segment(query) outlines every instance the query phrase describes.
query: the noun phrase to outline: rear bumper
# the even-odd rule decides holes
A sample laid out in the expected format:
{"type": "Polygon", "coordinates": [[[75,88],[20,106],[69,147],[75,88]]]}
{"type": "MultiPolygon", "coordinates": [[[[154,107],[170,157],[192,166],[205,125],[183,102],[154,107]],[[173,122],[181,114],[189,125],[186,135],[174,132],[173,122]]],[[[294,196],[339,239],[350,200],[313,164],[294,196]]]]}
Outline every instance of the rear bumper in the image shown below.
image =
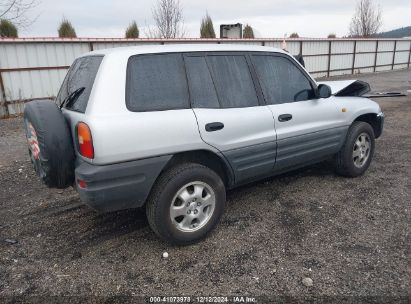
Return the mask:
{"type": "Polygon", "coordinates": [[[99,211],[106,212],[132,208],[141,207],[145,202],[156,179],[171,157],[169,155],[158,157],[121,163],[101,166],[83,162],[77,166],[75,170],[76,184],[76,189],[80,196],[81,200],[93,208],[99,211]],[[79,185],[80,180],[85,182],[86,186],[82,189],[79,185]]]}

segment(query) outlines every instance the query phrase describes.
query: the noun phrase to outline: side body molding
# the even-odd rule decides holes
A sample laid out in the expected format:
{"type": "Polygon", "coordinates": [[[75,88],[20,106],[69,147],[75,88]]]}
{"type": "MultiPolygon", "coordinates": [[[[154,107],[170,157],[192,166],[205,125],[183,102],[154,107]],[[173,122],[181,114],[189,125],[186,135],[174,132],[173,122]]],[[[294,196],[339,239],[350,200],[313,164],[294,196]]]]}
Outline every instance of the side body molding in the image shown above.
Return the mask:
{"type": "Polygon", "coordinates": [[[234,171],[236,184],[240,184],[248,180],[252,180],[261,176],[265,176],[271,172],[274,165],[276,154],[276,142],[268,142],[260,144],[226,151],[224,153],[234,171]]]}
{"type": "Polygon", "coordinates": [[[338,152],[344,143],[349,126],[343,126],[297,136],[287,138],[277,141],[277,155],[274,170],[276,172],[282,172],[305,164],[309,164],[315,162],[338,152]]]}

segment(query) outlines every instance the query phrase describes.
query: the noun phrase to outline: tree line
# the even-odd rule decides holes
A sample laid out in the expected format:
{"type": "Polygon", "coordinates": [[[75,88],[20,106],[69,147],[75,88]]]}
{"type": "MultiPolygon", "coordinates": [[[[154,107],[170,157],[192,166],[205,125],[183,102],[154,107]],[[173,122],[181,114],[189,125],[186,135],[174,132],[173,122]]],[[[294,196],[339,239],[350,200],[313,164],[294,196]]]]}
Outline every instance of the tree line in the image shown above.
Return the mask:
{"type": "MultiPolygon", "coordinates": [[[[145,27],[145,36],[152,38],[182,38],[186,35],[183,13],[183,9],[179,0],[157,0],[152,9],[152,16],[154,21],[154,25],[145,27]]],[[[38,18],[36,17],[29,19],[26,14],[38,4],[40,0],[3,0],[0,4],[0,37],[18,37],[18,28],[24,28],[32,24],[38,18]]],[[[381,11],[380,7],[375,4],[374,0],[357,0],[357,5],[349,27],[349,37],[371,37],[376,35],[381,27],[382,23],[381,11]]],[[[211,16],[206,12],[205,16],[202,18],[200,26],[200,38],[216,38],[216,34],[211,16]]],[[[64,16],[58,28],[58,36],[62,38],[76,38],[77,34],[72,23],[64,16]]],[[[124,35],[125,38],[140,38],[140,30],[136,21],[131,21],[125,30],[124,35]]],[[[255,38],[254,31],[250,24],[245,24],[242,35],[243,38],[255,38]]],[[[288,38],[299,38],[299,34],[294,32],[288,38]]],[[[335,33],[330,33],[327,38],[337,38],[335,33]]]]}

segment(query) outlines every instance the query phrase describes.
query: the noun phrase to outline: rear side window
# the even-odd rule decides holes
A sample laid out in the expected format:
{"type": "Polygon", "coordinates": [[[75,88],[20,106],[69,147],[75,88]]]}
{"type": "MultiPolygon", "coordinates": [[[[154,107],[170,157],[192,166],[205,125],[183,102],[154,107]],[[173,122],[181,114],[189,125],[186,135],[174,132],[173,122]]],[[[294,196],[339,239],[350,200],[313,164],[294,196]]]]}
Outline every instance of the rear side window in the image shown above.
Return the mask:
{"type": "Polygon", "coordinates": [[[191,101],[193,108],[219,108],[220,106],[214,86],[205,58],[206,57],[194,56],[196,57],[187,56],[185,59],[186,69],[188,82],[190,90],[190,95],[191,101]]]}
{"type": "Polygon", "coordinates": [[[58,94],[56,102],[60,106],[64,103],[64,107],[70,110],[84,113],[85,112],[90,95],[95,79],[97,73],[102,60],[104,56],[87,56],[75,60],[65,78],[58,94]]]}
{"type": "Polygon", "coordinates": [[[252,78],[245,56],[239,55],[212,55],[207,57],[208,64],[217,93],[220,104],[222,108],[234,108],[258,106],[258,100],[252,78]]]}
{"type": "Polygon", "coordinates": [[[278,104],[299,101],[308,100],[315,97],[314,91],[309,80],[300,69],[288,59],[279,56],[261,55],[256,55],[251,58],[262,88],[263,94],[267,104],[278,104]]]}
{"type": "Polygon", "coordinates": [[[139,55],[131,57],[128,62],[127,73],[126,96],[126,102],[127,108],[131,111],[155,111],[179,109],[189,108],[189,104],[188,91],[184,65],[182,54],[162,54],[158,55],[139,55]]]}

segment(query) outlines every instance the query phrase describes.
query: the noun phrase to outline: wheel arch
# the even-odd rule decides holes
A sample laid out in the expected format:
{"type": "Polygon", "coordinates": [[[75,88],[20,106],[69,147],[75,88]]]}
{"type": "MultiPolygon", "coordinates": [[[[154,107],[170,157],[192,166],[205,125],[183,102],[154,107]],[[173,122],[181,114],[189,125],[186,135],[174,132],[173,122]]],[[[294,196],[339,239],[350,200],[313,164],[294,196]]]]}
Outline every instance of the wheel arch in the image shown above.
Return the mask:
{"type": "Polygon", "coordinates": [[[382,125],[380,119],[376,113],[367,113],[359,116],[354,119],[353,123],[357,121],[361,121],[370,124],[373,129],[375,137],[376,138],[380,137],[380,136],[382,133],[382,125]]]}
{"type": "Polygon", "coordinates": [[[217,153],[207,150],[194,150],[190,151],[182,152],[174,154],[170,160],[166,164],[162,171],[163,172],[173,166],[186,162],[192,162],[200,164],[205,166],[213,170],[220,176],[224,183],[227,188],[231,188],[234,183],[234,174],[231,167],[228,162],[222,154],[217,153]]]}

